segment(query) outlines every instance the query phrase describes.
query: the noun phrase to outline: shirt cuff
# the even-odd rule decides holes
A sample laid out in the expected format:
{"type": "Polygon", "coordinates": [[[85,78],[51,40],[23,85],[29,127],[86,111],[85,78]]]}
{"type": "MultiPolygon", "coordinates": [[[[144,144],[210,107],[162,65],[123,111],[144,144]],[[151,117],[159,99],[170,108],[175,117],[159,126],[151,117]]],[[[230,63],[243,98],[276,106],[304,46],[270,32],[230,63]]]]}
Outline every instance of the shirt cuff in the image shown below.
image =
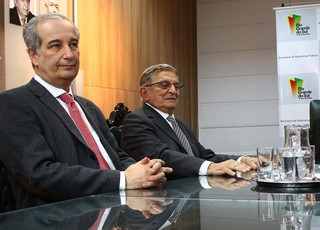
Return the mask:
{"type": "Polygon", "coordinates": [[[210,161],[204,161],[200,168],[199,169],[199,175],[202,176],[207,175],[208,169],[210,165],[212,162],[210,161]]]}
{"type": "Polygon", "coordinates": [[[236,160],[239,162],[243,162],[241,160],[245,157],[247,156],[245,155],[240,157],[236,160]]]}
{"type": "Polygon", "coordinates": [[[120,190],[125,190],[126,189],[125,176],[125,172],[124,171],[120,171],[120,179],[119,190],[122,191],[120,190]]]}

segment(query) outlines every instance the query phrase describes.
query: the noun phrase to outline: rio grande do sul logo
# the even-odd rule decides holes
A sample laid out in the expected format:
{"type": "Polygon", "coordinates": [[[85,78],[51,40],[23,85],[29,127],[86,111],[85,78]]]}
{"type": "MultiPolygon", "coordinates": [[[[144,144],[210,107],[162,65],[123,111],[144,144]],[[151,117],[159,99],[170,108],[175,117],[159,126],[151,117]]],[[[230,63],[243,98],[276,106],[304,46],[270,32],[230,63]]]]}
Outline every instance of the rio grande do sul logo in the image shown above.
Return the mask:
{"type": "Polygon", "coordinates": [[[296,78],[292,78],[290,79],[289,79],[288,83],[291,89],[292,96],[297,99],[312,99],[312,90],[306,90],[303,86],[304,80],[302,79],[296,78]]]}
{"type": "Polygon", "coordinates": [[[294,14],[292,14],[287,16],[287,20],[291,33],[291,34],[299,36],[304,35],[310,35],[310,26],[305,26],[301,23],[302,19],[302,16],[294,14]]]}

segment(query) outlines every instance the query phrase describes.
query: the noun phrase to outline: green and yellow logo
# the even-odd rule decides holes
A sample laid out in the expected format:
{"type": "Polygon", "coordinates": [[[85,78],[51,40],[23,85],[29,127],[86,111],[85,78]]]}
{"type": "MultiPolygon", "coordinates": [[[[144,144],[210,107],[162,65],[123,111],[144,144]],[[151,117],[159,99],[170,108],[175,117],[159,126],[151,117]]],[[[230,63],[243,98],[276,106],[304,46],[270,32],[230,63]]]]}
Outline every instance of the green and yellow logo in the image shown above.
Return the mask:
{"type": "Polygon", "coordinates": [[[291,33],[298,36],[303,35],[310,35],[310,26],[303,26],[301,22],[302,18],[300,15],[292,14],[287,16],[287,20],[291,33]]]}
{"type": "Polygon", "coordinates": [[[296,78],[292,78],[290,79],[289,79],[288,83],[291,89],[292,96],[295,98],[300,99],[312,99],[312,91],[310,90],[305,90],[303,86],[304,80],[302,79],[296,78]]]}

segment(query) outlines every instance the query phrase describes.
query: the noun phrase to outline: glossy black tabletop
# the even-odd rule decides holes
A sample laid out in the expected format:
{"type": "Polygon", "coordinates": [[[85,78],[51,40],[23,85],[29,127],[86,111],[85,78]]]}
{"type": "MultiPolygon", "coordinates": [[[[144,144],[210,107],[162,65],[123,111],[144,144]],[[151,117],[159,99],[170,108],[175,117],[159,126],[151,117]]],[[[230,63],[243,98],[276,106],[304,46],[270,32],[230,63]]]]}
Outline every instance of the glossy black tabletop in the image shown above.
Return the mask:
{"type": "Polygon", "coordinates": [[[226,177],[201,177],[187,178],[168,182],[161,188],[145,190],[128,190],[124,197],[117,192],[86,197],[55,203],[20,210],[12,211],[0,214],[0,229],[90,229],[97,220],[100,214],[104,214],[98,223],[103,223],[102,229],[234,229],[260,229],[280,229],[320,229],[320,191],[316,188],[300,190],[273,189],[257,187],[256,182],[249,179],[226,177]],[[210,188],[203,188],[201,180],[209,181],[210,188]]]}

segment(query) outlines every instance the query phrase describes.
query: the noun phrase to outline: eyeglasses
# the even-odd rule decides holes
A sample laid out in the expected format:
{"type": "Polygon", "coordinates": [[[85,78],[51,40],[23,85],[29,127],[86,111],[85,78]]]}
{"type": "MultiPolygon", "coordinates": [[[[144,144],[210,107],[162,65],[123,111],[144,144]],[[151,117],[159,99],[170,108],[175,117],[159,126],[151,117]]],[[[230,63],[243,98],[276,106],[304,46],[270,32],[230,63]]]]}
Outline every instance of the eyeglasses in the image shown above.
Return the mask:
{"type": "Polygon", "coordinates": [[[145,86],[145,87],[149,87],[150,86],[155,85],[160,88],[164,90],[168,89],[173,85],[175,89],[176,90],[180,90],[183,86],[184,88],[184,84],[182,84],[178,82],[173,83],[168,81],[158,81],[160,82],[156,82],[146,85],[145,86]]]}

